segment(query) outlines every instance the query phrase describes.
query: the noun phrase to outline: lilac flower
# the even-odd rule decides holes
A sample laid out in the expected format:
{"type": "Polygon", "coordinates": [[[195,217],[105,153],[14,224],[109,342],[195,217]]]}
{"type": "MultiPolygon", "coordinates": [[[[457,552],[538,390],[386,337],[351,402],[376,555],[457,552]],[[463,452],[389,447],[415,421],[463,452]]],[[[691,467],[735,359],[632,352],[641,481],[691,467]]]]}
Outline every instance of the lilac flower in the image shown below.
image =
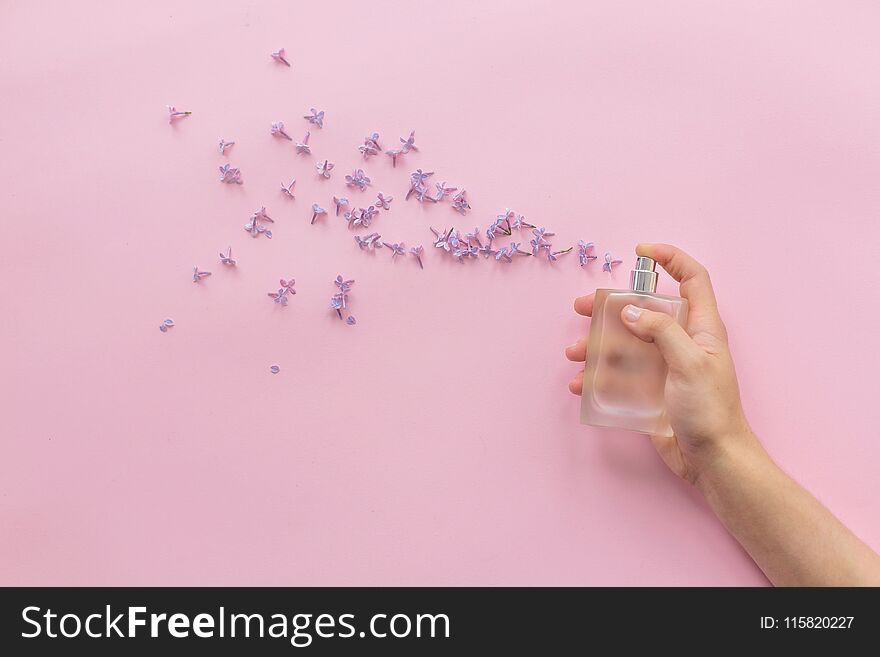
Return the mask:
{"type": "Polygon", "coordinates": [[[259,210],[252,214],[249,223],[245,224],[244,229],[251,234],[254,239],[260,234],[265,234],[267,238],[272,238],[272,231],[260,224],[261,221],[266,221],[270,223],[274,223],[274,220],[271,219],[266,212],[265,207],[261,207],[259,210]]]}
{"type": "Polygon", "coordinates": [[[604,263],[602,269],[612,275],[612,268],[617,265],[622,263],[622,260],[618,259],[612,259],[612,256],[610,252],[606,252],[604,255],[604,263]]]}
{"type": "Polygon", "coordinates": [[[465,236],[469,243],[472,241],[476,242],[477,246],[482,246],[479,236],[480,230],[478,227],[475,227],[473,232],[465,234],[465,236]]]}
{"type": "Polygon", "coordinates": [[[348,206],[349,202],[347,198],[343,197],[339,197],[333,196],[333,201],[335,205],[336,209],[335,215],[338,216],[342,206],[348,206]]]}
{"type": "Polygon", "coordinates": [[[307,131],[301,142],[295,143],[295,149],[297,154],[311,154],[311,149],[309,145],[310,134],[311,133],[307,131]]]}
{"type": "Polygon", "coordinates": [[[520,230],[523,228],[535,228],[535,226],[531,224],[526,222],[524,216],[520,214],[514,213],[514,217],[512,225],[510,223],[511,230],[520,230]]]}
{"type": "Polygon", "coordinates": [[[436,239],[433,244],[435,248],[441,248],[447,251],[450,251],[449,238],[453,233],[454,229],[439,231],[433,227],[429,229],[434,233],[436,239]]]}
{"type": "Polygon", "coordinates": [[[327,214],[327,211],[324,209],[317,203],[313,203],[312,207],[313,211],[313,216],[311,220],[311,224],[314,224],[316,220],[319,216],[327,214]]]}
{"type": "Polygon", "coordinates": [[[377,196],[377,200],[375,204],[379,207],[385,210],[390,210],[390,205],[393,200],[392,196],[385,197],[382,192],[378,192],[377,196]]]}
{"type": "Polygon", "coordinates": [[[331,309],[335,310],[341,321],[343,319],[342,310],[347,307],[348,294],[355,282],[354,280],[344,280],[342,276],[338,275],[334,282],[339,291],[332,296],[330,305],[331,309]]]}
{"type": "Polygon", "coordinates": [[[274,374],[276,374],[280,372],[280,367],[277,365],[274,365],[274,364],[270,366],[270,372],[274,374]]]}
{"type": "Polygon", "coordinates": [[[356,324],[356,320],[354,316],[353,315],[349,315],[346,319],[345,321],[347,325],[352,326],[356,324]]]}
{"type": "Polygon", "coordinates": [[[454,187],[447,187],[445,181],[434,184],[437,190],[436,196],[432,199],[436,202],[442,202],[446,196],[453,194],[458,190],[454,187]]]}
{"type": "Polygon", "coordinates": [[[491,240],[484,245],[479,247],[478,252],[484,256],[485,259],[496,253],[492,246],[491,240]]]}
{"type": "Polygon", "coordinates": [[[325,159],[323,162],[315,166],[318,171],[318,175],[328,180],[331,176],[330,171],[334,168],[334,164],[325,159]]]}
{"type": "Polygon", "coordinates": [[[549,252],[552,245],[547,238],[556,235],[551,232],[547,232],[544,227],[532,229],[532,233],[536,237],[530,241],[532,248],[532,255],[537,255],[539,248],[547,248],[549,252]]]}
{"type": "Polygon", "coordinates": [[[159,330],[164,333],[168,331],[172,327],[175,325],[173,319],[167,318],[159,325],[159,330]]]}
{"type": "Polygon", "coordinates": [[[241,173],[239,169],[233,167],[228,163],[219,167],[220,174],[220,181],[224,183],[233,184],[243,184],[243,180],[241,178],[241,173]]]}
{"type": "Polygon", "coordinates": [[[402,151],[399,149],[392,149],[385,151],[385,154],[391,157],[393,167],[396,167],[397,158],[402,155],[402,151]]]}
{"type": "Polygon", "coordinates": [[[271,52],[271,57],[278,62],[283,64],[289,67],[291,66],[288,60],[286,59],[285,50],[284,48],[280,48],[280,49],[272,53],[271,52]]]}
{"type": "Polygon", "coordinates": [[[383,242],[384,246],[392,250],[392,260],[394,260],[398,255],[405,256],[406,252],[405,246],[403,242],[397,243],[391,243],[383,242]]]}
{"type": "Polygon", "coordinates": [[[378,233],[372,233],[362,237],[360,236],[355,236],[354,238],[360,249],[365,250],[382,248],[381,237],[378,233]]]}
{"type": "Polygon", "coordinates": [[[421,269],[423,268],[422,256],[424,252],[424,248],[421,244],[417,246],[410,247],[410,253],[416,258],[421,269]]]}
{"type": "Polygon", "coordinates": [[[177,111],[175,107],[171,105],[167,106],[169,115],[169,124],[173,124],[175,120],[187,117],[193,113],[189,111],[177,111]]]}
{"type": "Polygon", "coordinates": [[[280,121],[272,122],[270,129],[271,134],[275,136],[279,136],[291,141],[293,139],[284,131],[284,123],[280,121]]]}
{"type": "Polygon", "coordinates": [[[325,112],[323,111],[318,111],[314,108],[310,108],[310,114],[303,116],[308,122],[318,126],[319,128],[323,128],[323,123],[325,112]]]}
{"type": "Polygon", "coordinates": [[[509,247],[503,247],[495,252],[495,258],[497,262],[503,260],[507,262],[512,262],[512,258],[509,251],[509,247]]]}
{"type": "Polygon", "coordinates": [[[520,243],[515,242],[511,242],[508,247],[508,251],[511,255],[515,253],[522,255],[531,256],[532,254],[527,251],[522,250],[520,247],[520,243]]]}
{"type": "Polygon", "coordinates": [[[594,242],[586,242],[583,240],[578,240],[578,254],[580,265],[582,267],[597,259],[597,256],[592,254],[594,246],[594,242]]]}
{"type": "Polygon", "coordinates": [[[226,150],[234,145],[236,143],[233,141],[228,141],[228,142],[221,138],[219,141],[219,151],[221,155],[225,155],[226,150]]]}
{"type": "Polygon", "coordinates": [[[355,282],[353,279],[346,280],[339,274],[334,281],[334,283],[341,293],[347,295],[350,291],[353,286],[355,282]]]}
{"type": "Polygon", "coordinates": [[[408,200],[413,193],[416,193],[417,199],[421,201],[426,197],[427,189],[425,184],[428,178],[433,175],[433,172],[424,172],[420,169],[418,169],[410,175],[410,188],[406,195],[405,200],[408,200]]]}
{"type": "Polygon", "coordinates": [[[371,205],[367,208],[359,208],[359,216],[353,221],[354,225],[358,226],[369,227],[379,212],[378,209],[371,205]]]}
{"type": "Polygon", "coordinates": [[[377,155],[382,151],[382,149],[378,142],[379,136],[378,132],[374,132],[364,138],[364,143],[359,148],[359,152],[363,155],[364,159],[369,159],[369,157],[377,155]]]}
{"type": "Polygon", "coordinates": [[[230,266],[236,266],[236,260],[232,258],[232,251],[231,246],[229,246],[226,253],[220,253],[220,259],[222,264],[230,266]]]}
{"type": "Polygon", "coordinates": [[[455,195],[452,200],[452,208],[463,215],[467,213],[467,211],[471,209],[466,197],[466,191],[463,189],[455,195]]]}
{"type": "Polygon", "coordinates": [[[274,303],[284,306],[288,305],[288,297],[296,294],[294,287],[295,282],[292,278],[286,282],[283,278],[280,281],[280,286],[276,292],[270,292],[266,294],[273,299],[274,303]]]}
{"type": "Polygon", "coordinates": [[[412,131],[407,139],[401,137],[399,141],[403,144],[400,148],[401,152],[405,154],[411,151],[411,150],[416,151],[420,150],[416,146],[414,142],[414,137],[415,131],[412,131]]]}
{"type": "Polygon", "coordinates": [[[361,212],[353,208],[350,210],[345,212],[344,217],[348,224],[349,229],[351,229],[353,224],[354,226],[359,224],[361,212]]]}
{"type": "Polygon", "coordinates": [[[211,276],[211,272],[203,271],[199,270],[198,266],[193,266],[193,275],[192,279],[194,283],[198,283],[204,278],[211,276]]]}
{"type": "Polygon", "coordinates": [[[293,188],[296,182],[296,179],[293,179],[289,185],[281,184],[281,192],[285,195],[291,199],[295,199],[294,198],[293,188]]]}
{"type": "Polygon", "coordinates": [[[553,262],[557,261],[559,255],[563,255],[568,253],[572,251],[574,247],[569,247],[568,249],[552,252],[548,246],[547,251],[548,262],[553,262]]]}
{"type": "Polygon", "coordinates": [[[370,185],[371,179],[365,175],[364,169],[355,169],[351,175],[346,175],[345,178],[347,186],[356,187],[362,191],[369,185],[370,185]]]}

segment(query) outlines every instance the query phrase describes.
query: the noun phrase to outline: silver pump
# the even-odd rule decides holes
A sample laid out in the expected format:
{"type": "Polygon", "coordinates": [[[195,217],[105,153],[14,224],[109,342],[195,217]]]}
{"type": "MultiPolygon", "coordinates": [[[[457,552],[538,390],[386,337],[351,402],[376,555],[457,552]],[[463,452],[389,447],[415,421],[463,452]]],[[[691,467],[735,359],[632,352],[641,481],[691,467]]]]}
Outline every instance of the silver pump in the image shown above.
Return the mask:
{"type": "Polygon", "coordinates": [[[630,278],[630,284],[631,290],[638,292],[652,293],[656,292],[657,280],[658,275],[655,270],[656,266],[656,262],[652,259],[644,256],[637,257],[635,268],[631,271],[630,278]]]}

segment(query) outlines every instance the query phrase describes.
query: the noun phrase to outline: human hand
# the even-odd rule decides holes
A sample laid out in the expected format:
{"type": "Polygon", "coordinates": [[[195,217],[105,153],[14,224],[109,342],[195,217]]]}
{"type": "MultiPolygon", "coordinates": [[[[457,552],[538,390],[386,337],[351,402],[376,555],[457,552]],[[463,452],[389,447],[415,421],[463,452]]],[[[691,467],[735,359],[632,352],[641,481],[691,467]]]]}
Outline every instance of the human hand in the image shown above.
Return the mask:
{"type": "MultiPolygon", "coordinates": [[[[757,440],[751,432],[742,409],[734,365],[728,347],[727,332],[718,312],[715,296],[707,270],[689,255],[674,246],[662,244],[639,244],[636,249],[637,255],[652,258],[680,283],[680,294],[689,304],[686,326],[682,327],[666,314],[626,305],[621,314],[622,322],[633,335],[646,342],[654,342],[669,368],[664,395],[674,435],[668,437],[652,436],[651,440],[666,464],[679,476],[693,483],[729,449],[736,446],[758,447],[757,440]]],[[[565,350],[568,360],[582,362],[586,360],[587,336],[565,350]]],[[[575,299],[574,310],[584,316],[592,316],[594,294],[575,299]]],[[[582,370],[568,385],[572,393],[582,395],[584,374],[582,370]]]]}

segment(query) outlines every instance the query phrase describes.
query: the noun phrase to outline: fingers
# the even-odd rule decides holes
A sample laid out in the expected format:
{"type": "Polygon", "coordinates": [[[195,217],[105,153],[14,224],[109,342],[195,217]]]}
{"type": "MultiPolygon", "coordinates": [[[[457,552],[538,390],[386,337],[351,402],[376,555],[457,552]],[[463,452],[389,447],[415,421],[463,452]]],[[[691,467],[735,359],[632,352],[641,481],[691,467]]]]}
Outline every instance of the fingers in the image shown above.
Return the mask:
{"type": "Polygon", "coordinates": [[[587,337],[585,337],[580,339],[575,343],[566,348],[565,351],[566,358],[571,361],[578,362],[584,362],[586,358],[587,337]]]}
{"type": "Polygon", "coordinates": [[[576,395],[582,395],[583,386],[584,372],[580,371],[569,383],[569,388],[570,392],[576,395]]]}
{"type": "Polygon", "coordinates": [[[705,331],[715,334],[719,337],[725,337],[725,329],[718,313],[714,291],[706,268],[692,257],[677,247],[666,244],[638,244],[635,254],[652,258],[676,280],[680,283],[680,294],[689,301],[688,328],[690,332],[705,331]]]}
{"type": "Polygon", "coordinates": [[[576,298],[574,304],[574,308],[577,313],[581,315],[591,317],[592,315],[595,293],[592,294],[576,298]]]}
{"type": "Polygon", "coordinates": [[[700,363],[705,353],[691,338],[680,325],[667,314],[648,310],[627,304],[621,312],[621,317],[628,330],[643,341],[655,343],[671,372],[690,373],[700,363]]]}

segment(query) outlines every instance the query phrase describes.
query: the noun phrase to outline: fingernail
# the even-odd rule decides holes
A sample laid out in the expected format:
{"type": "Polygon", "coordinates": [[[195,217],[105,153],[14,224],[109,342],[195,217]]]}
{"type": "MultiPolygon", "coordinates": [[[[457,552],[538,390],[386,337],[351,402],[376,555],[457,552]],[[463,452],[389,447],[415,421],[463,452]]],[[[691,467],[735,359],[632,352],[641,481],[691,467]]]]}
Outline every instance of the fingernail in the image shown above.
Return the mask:
{"type": "Polygon", "coordinates": [[[627,321],[634,322],[638,320],[642,313],[642,309],[632,305],[627,305],[623,311],[623,316],[627,321]]]}
{"type": "Polygon", "coordinates": [[[577,347],[578,343],[577,342],[570,345],[566,348],[566,350],[573,349],[576,347],[577,347]]]}

